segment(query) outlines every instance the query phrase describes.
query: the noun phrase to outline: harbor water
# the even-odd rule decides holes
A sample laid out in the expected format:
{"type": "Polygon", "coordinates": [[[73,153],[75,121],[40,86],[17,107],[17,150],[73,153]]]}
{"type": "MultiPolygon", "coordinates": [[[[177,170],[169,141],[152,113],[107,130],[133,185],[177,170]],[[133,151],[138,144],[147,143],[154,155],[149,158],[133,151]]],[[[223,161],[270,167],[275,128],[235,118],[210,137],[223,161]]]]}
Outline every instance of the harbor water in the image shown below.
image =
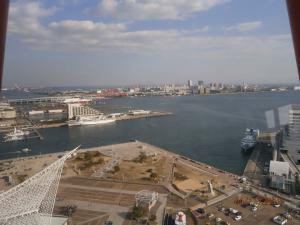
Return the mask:
{"type": "MultiPolygon", "coordinates": [[[[240,142],[246,128],[257,128],[263,130],[268,130],[266,113],[272,110],[276,113],[280,107],[290,104],[300,104],[300,92],[289,91],[291,92],[278,92],[201,96],[157,97],[132,97],[108,99],[98,102],[94,107],[104,112],[127,111],[131,109],[139,109],[163,111],[174,113],[169,116],[149,118],[126,121],[119,121],[111,124],[96,126],[63,127],[43,129],[39,130],[45,140],[36,139],[18,142],[0,144],[0,159],[47,153],[69,150],[79,145],[83,148],[93,147],[125,142],[136,139],[174,152],[237,174],[241,174],[246,164],[249,155],[243,154],[240,148],[240,142]],[[29,148],[33,151],[27,153],[19,153],[24,148],[29,148]]],[[[274,125],[279,126],[275,120],[274,125]]]]}

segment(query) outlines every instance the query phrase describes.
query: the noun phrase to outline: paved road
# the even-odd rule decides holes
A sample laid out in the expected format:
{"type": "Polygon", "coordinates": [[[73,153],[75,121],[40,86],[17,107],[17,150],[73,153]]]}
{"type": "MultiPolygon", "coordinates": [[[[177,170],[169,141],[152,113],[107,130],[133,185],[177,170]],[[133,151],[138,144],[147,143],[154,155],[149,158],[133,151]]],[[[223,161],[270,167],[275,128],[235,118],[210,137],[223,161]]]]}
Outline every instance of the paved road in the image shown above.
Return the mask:
{"type": "Polygon", "coordinates": [[[159,195],[159,199],[158,201],[160,205],[156,212],[156,216],[158,224],[162,224],[161,225],[163,224],[164,216],[164,211],[167,204],[167,196],[159,195]]]}
{"type": "Polygon", "coordinates": [[[188,162],[181,160],[183,159],[178,159],[177,162],[178,162],[185,165],[190,167],[194,169],[203,173],[210,174],[208,175],[214,176],[218,176],[217,174],[210,172],[206,170],[200,168],[192,164],[195,164],[192,162],[188,162]]]}
{"type": "Polygon", "coordinates": [[[288,155],[284,154],[280,154],[284,161],[289,162],[290,168],[294,174],[297,173],[299,173],[300,175],[300,171],[296,164],[290,159],[288,155]]]}
{"type": "MultiPolygon", "coordinates": [[[[79,201],[73,201],[70,203],[72,203],[78,206],[79,208],[84,209],[90,209],[99,211],[104,212],[108,212],[110,215],[109,220],[113,221],[114,225],[121,225],[123,222],[127,212],[128,212],[129,208],[125,207],[103,204],[98,204],[90,203],[79,201]]],[[[112,189],[97,187],[92,187],[81,185],[65,184],[61,184],[61,187],[68,188],[76,188],[94,191],[100,191],[114,193],[119,194],[120,197],[123,194],[127,194],[134,195],[138,192],[136,191],[132,191],[120,189],[112,189]]],[[[160,205],[156,213],[158,224],[162,224],[163,220],[164,210],[167,204],[167,194],[159,194],[159,199],[158,201],[160,205]]]]}
{"type": "Polygon", "coordinates": [[[122,225],[125,219],[126,214],[128,213],[129,209],[128,207],[124,207],[115,205],[101,204],[75,200],[69,200],[67,201],[57,202],[56,205],[59,206],[65,206],[66,204],[75,205],[80,209],[96,211],[108,213],[110,216],[108,220],[110,220],[112,221],[114,225],[122,225]]]}
{"type": "Polygon", "coordinates": [[[120,189],[115,189],[109,188],[111,189],[98,187],[93,187],[81,185],[65,184],[60,184],[60,187],[71,188],[77,188],[86,190],[99,191],[115,193],[120,194],[120,193],[125,194],[135,195],[138,192],[136,191],[132,191],[120,189]]]}

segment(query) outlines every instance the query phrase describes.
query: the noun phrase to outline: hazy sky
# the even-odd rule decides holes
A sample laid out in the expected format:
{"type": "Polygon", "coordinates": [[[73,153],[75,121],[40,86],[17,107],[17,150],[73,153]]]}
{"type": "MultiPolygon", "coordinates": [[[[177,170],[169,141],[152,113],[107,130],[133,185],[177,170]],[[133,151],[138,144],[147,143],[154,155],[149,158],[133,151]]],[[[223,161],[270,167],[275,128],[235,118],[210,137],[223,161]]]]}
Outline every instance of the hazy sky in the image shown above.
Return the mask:
{"type": "Polygon", "coordinates": [[[23,0],[11,0],[5,64],[4,85],[8,86],[16,83],[25,86],[124,85],[163,83],[182,83],[188,80],[221,81],[227,83],[233,82],[270,83],[297,81],[297,73],[286,7],[284,0],[41,0],[37,1],[23,0]]]}

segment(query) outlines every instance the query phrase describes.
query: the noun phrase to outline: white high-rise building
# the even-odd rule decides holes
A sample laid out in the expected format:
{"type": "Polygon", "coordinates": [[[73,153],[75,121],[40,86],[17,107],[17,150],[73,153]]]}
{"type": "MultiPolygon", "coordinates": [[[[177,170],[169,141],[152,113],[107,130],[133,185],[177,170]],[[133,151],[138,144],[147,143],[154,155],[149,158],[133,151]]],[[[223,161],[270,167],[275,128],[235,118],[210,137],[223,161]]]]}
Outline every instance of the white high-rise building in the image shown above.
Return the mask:
{"type": "Polygon", "coordinates": [[[192,80],[188,80],[188,87],[192,87],[193,85],[193,84],[192,80]]]}
{"type": "Polygon", "coordinates": [[[84,116],[97,115],[101,114],[98,111],[87,106],[84,106],[79,103],[71,103],[73,104],[68,104],[68,118],[71,119],[72,119],[77,116],[84,116]]]}
{"type": "Polygon", "coordinates": [[[291,105],[289,111],[289,120],[287,136],[284,141],[284,145],[287,150],[289,155],[293,160],[296,164],[300,164],[300,105],[291,105]]]}

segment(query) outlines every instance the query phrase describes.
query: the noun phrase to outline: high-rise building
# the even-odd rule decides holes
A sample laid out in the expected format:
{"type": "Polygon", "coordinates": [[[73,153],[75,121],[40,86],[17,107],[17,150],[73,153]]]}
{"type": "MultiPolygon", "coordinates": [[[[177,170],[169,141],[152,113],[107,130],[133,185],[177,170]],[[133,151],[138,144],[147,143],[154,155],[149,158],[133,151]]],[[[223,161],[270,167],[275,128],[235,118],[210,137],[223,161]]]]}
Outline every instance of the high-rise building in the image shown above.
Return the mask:
{"type": "Polygon", "coordinates": [[[16,111],[12,106],[11,108],[10,104],[4,101],[0,101],[0,119],[11,119],[16,118],[16,111]]]}
{"type": "Polygon", "coordinates": [[[198,81],[198,86],[203,86],[204,85],[204,81],[200,80],[202,81],[198,81]]]}
{"type": "Polygon", "coordinates": [[[193,85],[193,84],[192,80],[188,80],[188,87],[192,87],[193,85]]]}
{"type": "Polygon", "coordinates": [[[300,164],[300,105],[291,105],[289,111],[289,121],[288,125],[287,134],[283,141],[284,147],[287,151],[289,155],[293,160],[295,163],[300,164]]]}
{"type": "Polygon", "coordinates": [[[68,118],[71,119],[72,119],[77,116],[84,116],[99,115],[100,113],[96,110],[87,106],[84,106],[78,103],[71,103],[73,104],[68,104],[68,118]]]}

